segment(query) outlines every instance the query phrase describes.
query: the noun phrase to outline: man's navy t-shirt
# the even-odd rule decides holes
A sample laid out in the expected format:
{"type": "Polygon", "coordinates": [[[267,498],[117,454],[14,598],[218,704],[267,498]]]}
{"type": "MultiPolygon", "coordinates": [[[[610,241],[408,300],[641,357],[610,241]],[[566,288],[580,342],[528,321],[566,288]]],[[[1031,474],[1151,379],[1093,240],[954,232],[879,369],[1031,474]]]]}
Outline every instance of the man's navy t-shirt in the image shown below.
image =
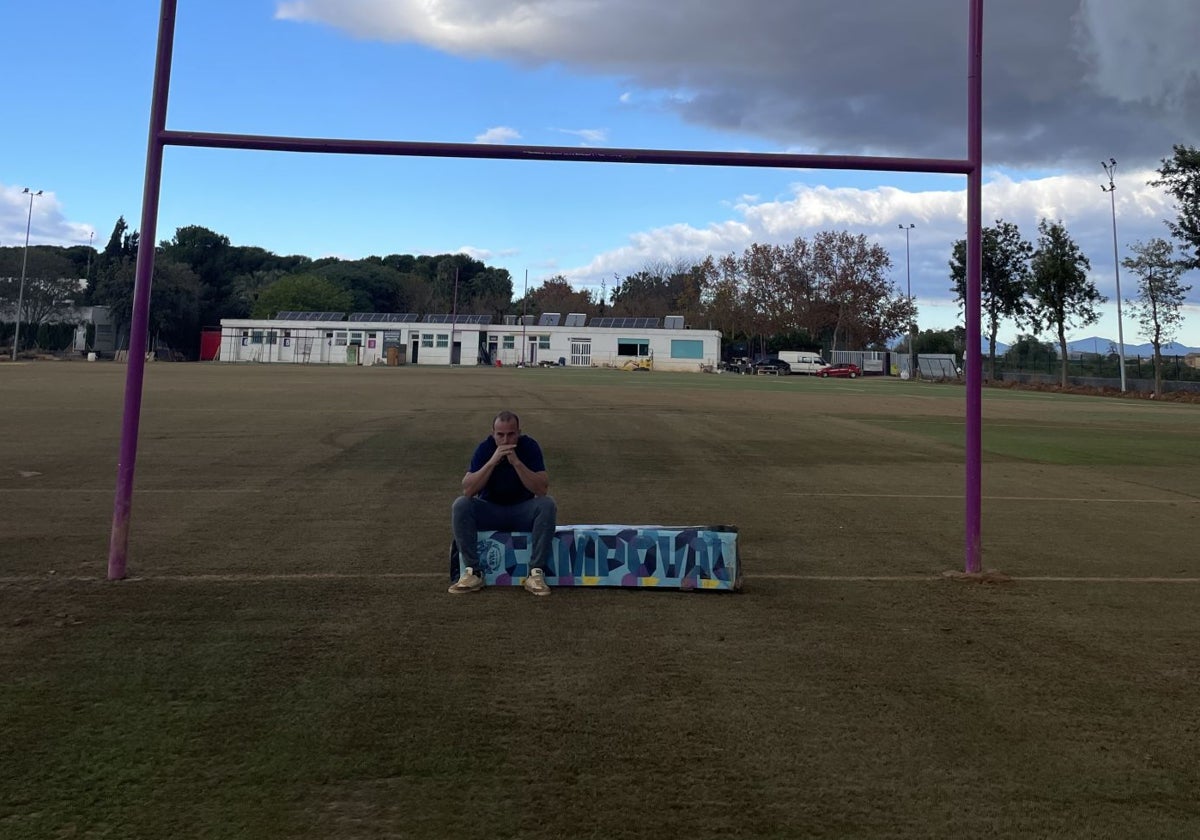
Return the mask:
{"type": "MultiPolygon", "coordinates": [[[[480,498],[498,505],[515,505],[533,498],[534,494],[524,486],[515,468],[506,460],[496,465],[485,487],[479,494],[480,498]]],[[[516,456],[531,472],[543,472],[545,468],[542,451],[536,441],[529,436],[521,435],[518,439],[515,451],[516,456]]],[[[490,435],[476,449],[468,471],[475,472],[483,467],[496,451],[497,445],[490,435]]]]}

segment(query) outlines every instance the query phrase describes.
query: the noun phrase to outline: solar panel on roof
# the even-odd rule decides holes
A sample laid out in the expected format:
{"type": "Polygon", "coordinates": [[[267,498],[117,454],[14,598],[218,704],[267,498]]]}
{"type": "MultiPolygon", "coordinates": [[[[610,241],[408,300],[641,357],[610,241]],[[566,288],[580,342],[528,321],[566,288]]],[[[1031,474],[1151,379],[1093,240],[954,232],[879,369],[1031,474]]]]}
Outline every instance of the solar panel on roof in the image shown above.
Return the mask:
{"type": "Polygon", "coordinates": [[[540,315],[537,326],[545,326],[554,327],[559,325],[561,313],[545,312],[540,315]]]}
{"type": "Polygon", "coordinates": [[[585,325],[586,317],[585,313],[568,313],[564,325],[564,326],[571,327],[581,327],[585,325]]]}
{"type": "Polygon", "coordinates": [[[406,323],[416,321],[421,317],[414,313],[390,313],[368,312],[361,312],[357,313],[352,313],[347,320],[353,321],[373,323],[406,323]]]}

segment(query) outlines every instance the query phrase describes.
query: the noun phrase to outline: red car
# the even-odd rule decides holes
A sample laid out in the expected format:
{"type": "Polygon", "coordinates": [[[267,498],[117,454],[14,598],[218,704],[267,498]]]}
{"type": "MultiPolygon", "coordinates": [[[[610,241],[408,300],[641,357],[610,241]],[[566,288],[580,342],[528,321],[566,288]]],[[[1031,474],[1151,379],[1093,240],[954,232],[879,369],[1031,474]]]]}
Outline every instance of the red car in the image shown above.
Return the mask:
{"type": "Polygon", "coordinates": [[[821,377],[845,377],[853,379],[861,375],[861,371],[859,367],[852,363],[835,363],[822,368],[816,372],[816,376],[821,377]]]}

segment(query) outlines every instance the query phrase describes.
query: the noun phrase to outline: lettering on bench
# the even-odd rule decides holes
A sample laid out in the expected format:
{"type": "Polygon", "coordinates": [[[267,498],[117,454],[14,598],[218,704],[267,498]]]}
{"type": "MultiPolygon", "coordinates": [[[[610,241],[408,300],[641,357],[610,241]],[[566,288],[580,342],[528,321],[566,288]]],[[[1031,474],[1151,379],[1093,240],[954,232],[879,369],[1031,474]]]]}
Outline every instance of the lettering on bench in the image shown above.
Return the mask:
{"type": "MultiPolygon", "coordinates": [[[[731,589],[740,587],[735,530],[694,527],[575,526],[560,528],[555,535],[546,578],[552,586],[602,586],[731,589]]],[[[519,583],[528,572],[530,537],[527,533],[480,532],[478,554],[482,570],[491,585],[509,585],[519,583]]]]}

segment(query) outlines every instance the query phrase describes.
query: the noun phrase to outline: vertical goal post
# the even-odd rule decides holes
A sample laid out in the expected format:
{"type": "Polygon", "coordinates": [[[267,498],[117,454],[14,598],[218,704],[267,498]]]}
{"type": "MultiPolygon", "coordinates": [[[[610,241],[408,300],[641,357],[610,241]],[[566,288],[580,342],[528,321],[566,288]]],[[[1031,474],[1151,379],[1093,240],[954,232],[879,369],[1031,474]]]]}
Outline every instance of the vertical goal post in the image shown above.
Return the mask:
{"type": "Polygon", "coordinates": [[[178,0],[161,0],[140,224],[140,241],[151,246],[138,248],[120,443],[107,572],[109,581],[126,577],[133,487],[144,380],[146,337],[165,146],[184,146],[223,149],[388,156],[590,162],[794,169],[823,169],[965,175],[967,179],[966,399],[965,498],[965,572],[981,572],[981,415],[982,357],[980,353],[981,301],[982,88],[983,0],[968,0],[967,158],[961,159],[820,155],[613,148],[590,148],[336,139],[231,134],[168,130],[166,124],[178,0]]]}

